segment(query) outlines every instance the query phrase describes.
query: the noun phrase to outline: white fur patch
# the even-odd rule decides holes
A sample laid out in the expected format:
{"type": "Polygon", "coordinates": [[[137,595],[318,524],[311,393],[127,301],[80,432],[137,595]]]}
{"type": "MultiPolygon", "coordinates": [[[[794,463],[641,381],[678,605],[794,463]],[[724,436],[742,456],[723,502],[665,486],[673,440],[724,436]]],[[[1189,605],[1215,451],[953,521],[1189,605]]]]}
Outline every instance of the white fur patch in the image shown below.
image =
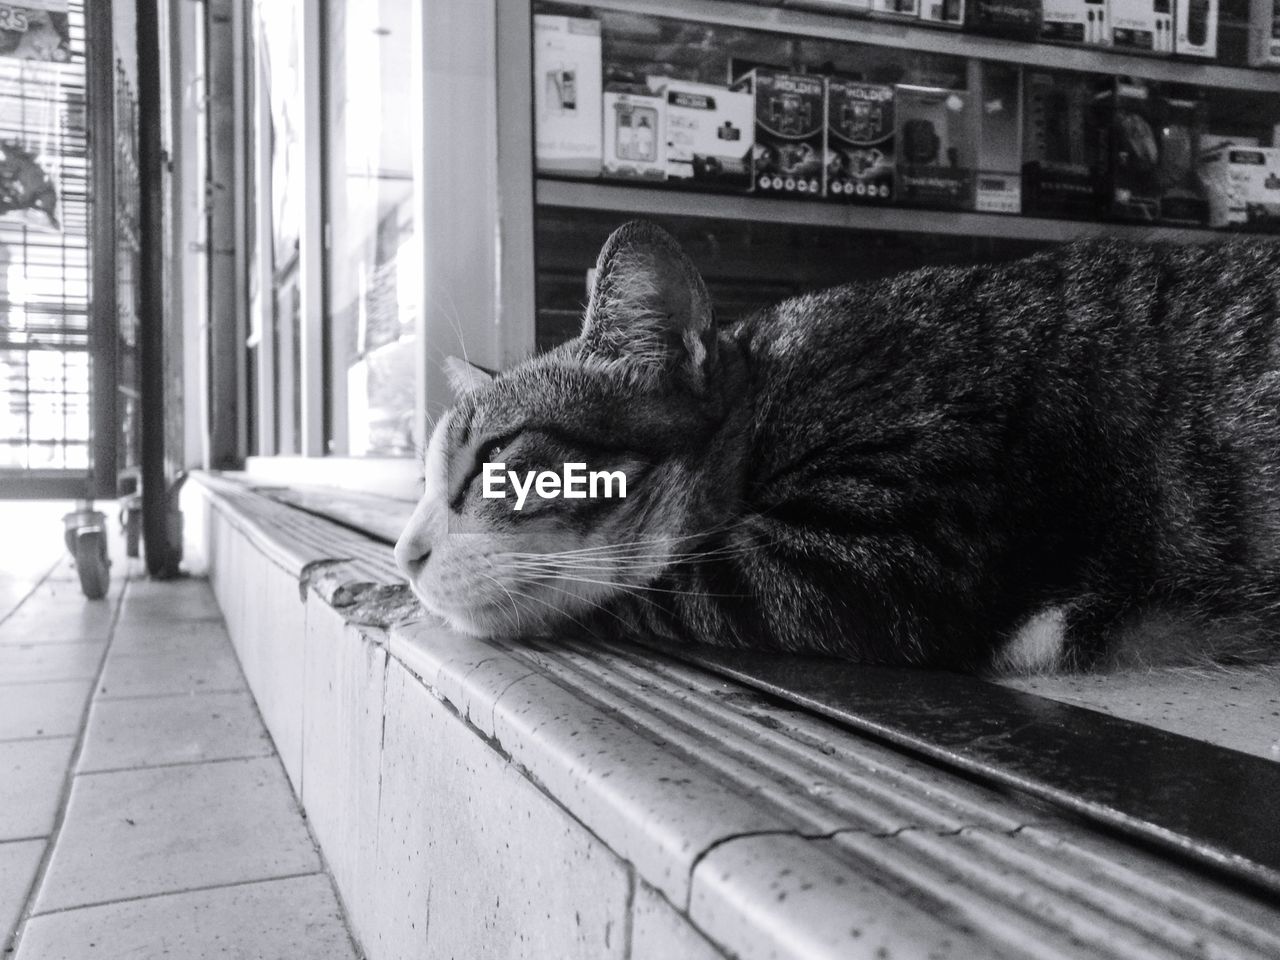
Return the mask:
{"type": "Polygon", "coordinates": [[[1017,630],[995,659],[994,668],[1001,673],[1032,673],[1052,671],[1060,665],[1065,639],[1065,608],[1060,606],[1045,608],[1028,618],[1017,630]]]}

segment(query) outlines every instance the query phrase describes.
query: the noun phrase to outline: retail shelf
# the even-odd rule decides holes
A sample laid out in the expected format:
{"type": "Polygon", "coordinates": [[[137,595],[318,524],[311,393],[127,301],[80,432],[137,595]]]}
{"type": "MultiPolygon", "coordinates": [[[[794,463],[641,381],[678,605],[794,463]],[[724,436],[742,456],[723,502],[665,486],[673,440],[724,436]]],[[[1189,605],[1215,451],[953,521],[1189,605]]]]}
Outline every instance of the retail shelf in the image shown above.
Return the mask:
{"type": "Polygon", "coordinates": [[[582,5],[623,12],[659,16],[795,35],[1017,63],[1044,68],[1136,76],[1156,80],[1280,94],[1280,73],[1123,53],[1100,47],[1079,47],[1000,39],[894,21],[832,14],[788,7],[773,7],[721,0],[588,0],[582,5]]]}
{"type": "Polygon", "coordinates": [[[872,231],[994,237],[1017,240],[1062,242],[1080,237],[1105,235],[1131,239],[1202,242],[1225,239],[1233,234],[1205,229],[1064,220],[1025,216],[927,210],[754,197],[745,195],[702,193],[592,181],[573,181],[539,178],[536,191],[538,206],[612,211],[636,215],[687,216],[872,231]]]}

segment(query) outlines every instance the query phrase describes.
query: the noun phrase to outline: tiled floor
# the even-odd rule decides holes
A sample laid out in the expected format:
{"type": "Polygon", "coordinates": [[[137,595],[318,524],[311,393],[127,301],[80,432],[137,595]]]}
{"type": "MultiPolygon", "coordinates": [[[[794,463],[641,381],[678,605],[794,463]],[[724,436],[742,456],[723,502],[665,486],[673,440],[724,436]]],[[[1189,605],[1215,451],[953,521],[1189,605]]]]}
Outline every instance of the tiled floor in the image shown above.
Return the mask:
{"type": "MultiPolygon", "coordinates": [[[[30,547],[21,558],[0,553],[0,909],[0,956],[36,960],[252,957],[267,960],[354,960],[356,955],[334,890],[244,680],[207,583],[196,580],[152,584],[114,543],[113,589],[104,601],[85,601],[70,563],[61,557],[60,505],[36,516],[26,505],[30,547]]],[[[2,506],[0,523],[5,523],[13,505],[2,506]]]]}

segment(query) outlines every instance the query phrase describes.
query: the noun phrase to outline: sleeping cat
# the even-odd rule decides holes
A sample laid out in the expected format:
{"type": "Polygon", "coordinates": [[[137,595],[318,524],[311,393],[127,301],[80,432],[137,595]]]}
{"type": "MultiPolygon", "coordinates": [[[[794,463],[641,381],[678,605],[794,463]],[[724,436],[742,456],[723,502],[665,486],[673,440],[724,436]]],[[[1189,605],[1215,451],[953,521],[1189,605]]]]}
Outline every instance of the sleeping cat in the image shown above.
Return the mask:
{"type": "Polygon", "coordinates": [[[732,325],[717,326],[707,288],[675,240],[655,226],[634,221],[616,230],[602,249],[580,337],[492,377],[470,367],[451,366],[457,401],[435,427],[426,456],[425,493],[395,550],[398,561],[425,606],[469,634],[519,635],[578,628],[744,648],[830,654],[868,662],[1023,672],[1113,664],[1136,647],[1146,657],[1191,648],[1275,650],[1280,611],[1280,246],[1256,238],[1200,247],[1085,240],[1017,262],[968,268],[931,268],[791,299],[732,325]],[[503,499],[484,497],[487,462],[521,474],[576,463],[626,476],[627,497],[503,499]]]}

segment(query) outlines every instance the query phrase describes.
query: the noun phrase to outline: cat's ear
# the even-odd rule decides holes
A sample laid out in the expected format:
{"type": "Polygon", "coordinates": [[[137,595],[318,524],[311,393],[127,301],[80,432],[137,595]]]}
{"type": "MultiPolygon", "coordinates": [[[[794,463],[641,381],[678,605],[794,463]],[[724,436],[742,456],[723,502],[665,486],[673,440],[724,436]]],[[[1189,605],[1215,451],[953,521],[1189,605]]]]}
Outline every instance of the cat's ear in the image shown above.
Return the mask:
{"type": "Polygon", "coordinates": [[[715,372],[717,341],[712,303],[700,274],[675,240],[665,231],[645,221],[633,221],[617,229],[607,240],[599,256],[581,338],[584,348],[594,357],[627,369],[646,382],[657,383],[665,376],[675,376],[700,393],[715,372]]]}
{"type": "Polygon", "coordinates": [[[452,356],[445,359],[443,368],[450,385],[451,389],[456,397],[461,397],[485,386],[492,382],[493,376],[483,369],[463,360],[452,356]]]}

